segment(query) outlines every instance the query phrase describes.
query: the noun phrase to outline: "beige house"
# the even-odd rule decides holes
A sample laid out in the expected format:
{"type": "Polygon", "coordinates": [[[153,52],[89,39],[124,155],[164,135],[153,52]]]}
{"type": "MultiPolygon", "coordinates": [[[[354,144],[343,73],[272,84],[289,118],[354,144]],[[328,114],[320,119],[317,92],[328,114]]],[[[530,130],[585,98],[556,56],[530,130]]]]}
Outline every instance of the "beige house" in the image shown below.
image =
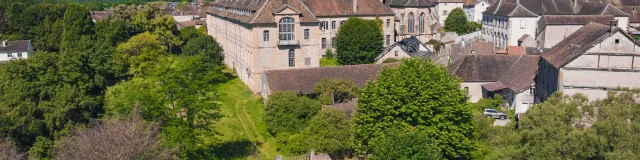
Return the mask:
{"type": "Polygon", "coordinates": [[[396,42],[388,47],[379,55],[375,59],[376,64],[382,64],[385,60],[390,58],[395,59],[414,58],[418,58],[420,59],[425,58],[432,53],[423,43],[415,37],[410,37],[397,42],[396,42]]]}
{"type": "MultiPolygon", "coordinates": [[[[390,8],[376,0],[278,0],[274,1],[266,0],[215,0],[207,11],[206,23],[209,35],[213,36],[223,47],[225,56],[224,63],[235,70],[239,78],[256,94],[264,87],[260,79],[265,70],[319,67],[319,60],[327,48],[333,48],[333,40],[342,22],[352,16],[368,19],[378,17],[384,21],[395,21],[394,14],[390,8]]],[[[387,38],[392,36],[394,31],[392,26],[383,24],[383,32],[387,38]]]]}
{"type": "Polygon", "coordinates": [[[439,25],[444,26],[444,21],[452,11],[454,9],[458,8],[463,9],[464,7],[464,1],[466,0],[432,0],[433,3],[436,4],[436,12],[438,16],[439,25]]]}
{"type": "MultiPolygon", "coordinates": [[[[384,4],[390,7],[398,18],[395,22],[387,20],[386,25],[395,25],[395,35],[392,35],[396,40],[403,39],[415,36],[419,40],[425,42],[435,38],[434,36],[439,32],[440,26],[437,13],[435,11],[435,4],[428,0],[383,0],[384,4]]],[[[390,41],[387,46],[395,41],[390,41]]]]}
{"type": "Polygon", "coordinates": [[[536,85],[536,97],[541,101],[546,101],[551,94],[559,91],[570,95],[580,93],[592,100],[605,98],[608,91],[620,91],[621,88],[636,88],[640,87],[640,44],[622,29],[615,26],[593,23],[589,23],[566,38],[558,43],[548,51],[542,54],[543,59],[540,61],[536,85]]]}
{"type": "Polygon", "coordinates": [[[537,47],[544,48],[550,48],[552,47],[588,23],[593,22],[603,24],[609,24],[615,18],[610,15],[543,15],[538,22],[538,28],[536,32],[536,38],[537,47]]]}

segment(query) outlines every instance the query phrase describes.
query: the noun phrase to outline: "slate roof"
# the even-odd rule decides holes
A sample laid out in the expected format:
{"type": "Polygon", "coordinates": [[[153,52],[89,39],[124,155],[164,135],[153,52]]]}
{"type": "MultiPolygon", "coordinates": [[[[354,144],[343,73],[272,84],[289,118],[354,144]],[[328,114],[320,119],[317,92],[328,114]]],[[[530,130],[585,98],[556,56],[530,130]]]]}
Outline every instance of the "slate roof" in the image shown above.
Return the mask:
{"type": "Polygon", "coordinates": [[[214,8],[207,9],[207,13],[211,14],[215,16],[224,17],[228,18],[245,23],[254,24],[275,23],[276,21],[274,18],[274,12],[286,5],[294,10],[300,11],[301,16],[300,18],[301,22],[320,22],[308,9],[300,0],[286,0],[287,4],[283,4],[284,0],[217,0],[211,3],[213,7],[214,6],[226,7],[240,9],[246,9],[254,12],[251,16],[245,15],[235,14],[230,12],[218,10],[214,8]]]}
{"type": "Polygon", "coordinates": [[[508,0],[503,0],[488,7],[486,11],[482,13],[484,13],[503,16],[518,17],[537,17],[538,15],[530,10],[524,6],[520,4],[512,2],[508,0]]]}
{"type": "Polygon", "coordinates": [[[554,46],[548,51],[543,53],[542,55],[544,59],[557,68],[560,68],[572,61],[603,40],[611,35],[612,33],[619,32],[626,35],[630,37],[620,29],[615,26],[610,33],[610,26],[596,23],[593,22],[586,25],[564,39],[554,46]]]}
{"type": "Polygon", "coordinates": [[[355,108],[356,102],[358,100],[353,100],[346,103],[340,103],[332,105],[323,105],[323,109],[330,108],[337,109],[343,111],[346,115],[348,119],[351,119],[353,112],[357,111],[356,110],[356,106],[355,108]]]}
{"type": "Polygon", "coordinates": [[[562,25],[574,24],[583,25],[592,22],[603,24],[608,24],[613,20],[615,20],[613,16],[611,15],[543,15],[540,21],[542,22],[541,24],[551,25],[564,24],[562,25]]]}
{"type": "Polygon", "coordinates": [[[377,77],[378,73],[382,71],[383,67],[390,64],[365,64],[363,65],[354,65],[330,67],[307,68],[276,70],[268,70],[264,72],[267,79],[267,83],[272,93],[279,91],[292,91],[303,94],[312,94],[315,84],[326,78],[333,79],[338,78],[352,81],[356,85],[363,88],[367,81],[373,80],[377,77]]]}
{"type": "Polygon", "coordinates": [[[390,52],[390,50],[396,47],[399,47],[412,58],[424,58],[428,55],[432,53],[423,43],[414,36],[410,37],[394,43],[394,44],[391,45],[375,58],[375,62],[381,58],[386,54],[390,52]]]}
{"type": "Polygon", "coordinates": [[[304,3],[314,15],[319,17],[336,16],[344,16],[367,15],[396,15],[388,6],[383,4],[378,0],[357,0],[357,12],[353,12],[353,0],[303,0],[304,3]]]}
{"type": "Polygon", "coordinates": [[[582,6],[580,10],[577,14],[582,15],[612,15],[616,17],[626,17],[630,16],[630,15],[617,8],[609,3],[587,3],[582,6]]]}
{"type": "MultiPolygon", "coordinates": [[[[18,40],[14,41],[7,41],[7,46],[3,47],[0,47],[0,52],[17,51],[27,51],[29,50],[30,40],[18,40]]],[[[2,42],[1,40],[0,43],[2,42]]]]}
{"type": "MultiPolygon", "coordinates": [[[[490,14],[507,16],[522,17],[529,17],[535,15],[545,15],[549,14],[554,15],[569,15],[574,14],[574,5],[571,0],[500,0],[494,3],[483,13],[490,14]]],[[[576,8],[580,5],[575,5],[576,8]]]]}
{"type": "Polygon", "coordinates": [[[469,82],[470,81],[485,81],[494,82],[500,80],[503,75],[513,66],[520,57],[520,55],[469,55],[458,59],[453,62],[448,66],[448,70],[453,74],[463,79],[463,81],[469,82]]]}
{"type": "Polygon", "coordinates": [[[436,6],[435,4],[428,0],[387,0],[385,3],[385,5],[392,7],[432,7],[436,6]]]}

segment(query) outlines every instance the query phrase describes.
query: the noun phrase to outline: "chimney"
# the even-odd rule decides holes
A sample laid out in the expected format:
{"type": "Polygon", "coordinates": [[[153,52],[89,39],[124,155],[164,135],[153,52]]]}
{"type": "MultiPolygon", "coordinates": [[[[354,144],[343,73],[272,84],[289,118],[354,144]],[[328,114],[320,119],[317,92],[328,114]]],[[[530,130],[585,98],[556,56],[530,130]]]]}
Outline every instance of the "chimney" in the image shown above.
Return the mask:
{"type": "Polygon", "coordinates": [[[613,29],[617,27],[617,25],[618,21],[616,20],[612,20],[610,23],[610,31],[609,29],[610,32],[614,30],[613,29]]]}
{"type": "Polygon", "coordinates": [[[353,9],[353,12],[356,13],[357,13],[358,6],[357,5],[357,0],[353,0],[353,7],[352,5],[353,9]]]}

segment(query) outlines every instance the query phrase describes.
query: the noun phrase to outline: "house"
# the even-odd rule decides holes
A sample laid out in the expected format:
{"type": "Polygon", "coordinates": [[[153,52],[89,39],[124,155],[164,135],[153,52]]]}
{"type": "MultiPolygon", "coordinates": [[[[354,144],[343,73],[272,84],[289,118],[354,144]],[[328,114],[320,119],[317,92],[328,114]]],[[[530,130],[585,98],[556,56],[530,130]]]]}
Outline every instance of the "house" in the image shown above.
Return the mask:
{"type": "Polygon", "coordinates": [[[607,24],[616,19],[611,15],[542,15],[538,22],[538,27],[536,33],[536,46],[542,48],[550,48],[588,23],[593,22],[603,24],[607,24]]]}
{"type": "Polygon", "coordinates": [[[463,9],[465,13],[466,16],[467,14],[467,20],[480,23],[482,20],[482,13],[491,5],[498,1],[499,0],[465,0],[463,4],[464,8],[463,9]]]}
{"type": "Polygon", "coordinates": [[[171,13],[171,14],[176,22],[181,22],[197,20],[203,20],[206,18],[205,11],[207,9],[203,10],[199,5],[185,5],[181,7],[183,8],[175,8],[171,13]]]}
{"type": "Polygon", "coordinates": [[[377,0],[303,0],[304,6],[308,8],[311,13],[320,21],[319,27],[320,29],[319,36],[315,36],[311,39],[319,40],[320,44],[320,54],[324,56],[326,49],[331,49],[335,51],[335,38],[340,27],[349,17],[356,17],[371,20],[378,18],[383,21],[382,28],[382,33],[384,37],[384,41],[383,46],[388,46],[388,44],[395,42],[394,36],[395,32],[394,26],[391,26],[391,22],[395,22],[395,13],[387,6],[381,3],[377,0]]]}
{"type": "Polygon", "coordinates": [[[90,15],[94,23],[98,21],[104,20],[108,18],[109,18],[110,15],[113,14],[113,10],[107,10],[105,11],[90,11],[90,15]]]}
{"type": "Polygon", "coordinates": [[[15,59],[25,59],[29,57],[34,55],[34,49],[32,45],[30,40],[20,40],[12,41],[4,40],[0,42],[0,63],[6,62],[15,59]]]}
{"type": "MultiPolygon", "coordinates": [[[[426,42],[429,40],[434,39],[439,30],[440,26],[437,13],[435,11],[435,4],[428,0],[383,0],[382,2],[389,7],[394,13],[397,18],[395,23],[389,20],[385,21],[385,25],[394,25],[396,34],[395,36],[395,40],[408,38],[414,36],[419,40],[426,42]]],[[[395,41],[385,41],[385,45],[388,46],[395,41]]]]}
{"type": "Polygon", "coordinates": [[[592,22],[579,29],[546,52],[542,53],[542,58],[539,64],[538,74],[536,80],[536,88],[535,95],[538,100],[543,102],[549,98],[552,93],[559,92],[570,95],[579,93],[586,96],[591,100],[605,98],[608,91],[619,91],[623,88],[636,88],[640,87],[640,44],[622,29],[617,27],[615,23],[607,25],[592,22]]]}
{"type": "Polygon", "coordinates": [[[490,98],[496,95],[501,95],[506,105],[514,109],[519,113],[526,111],[530,105],[534,103],[534,94],[532,89],[535,85],[535,76],[538,66],[539,56],[523,55],[468,55],[453,62],[448,68],[452,74],[462,79],[461,88],[467,92],[470,102],[476,102],[483,98],[490,98]]]}
{"type": "Polygon", "coordinates": [[[617,7],[619,8],[626,13],[630,14],[629,21],[629,30],[628,28],[629,33],[636,36],[640,36],[640,30],[637,28],[640,27],[640,2],[637,2],[637,4],[628,4],[631,5],[636,5],[634,6],[621,6],[617,7]]]}
{"type": "Polygon", "coordinates": [[[376,78],[379,72],[381,72],[384,67],[391,64],[365,64],[363,65],[353,65],[329,67],[307,68],[276,70],[271,70],[265,71],[261,78],[262,84],[260,93],[261,92],[262,97],[266,99],[271,94],[280,91],[292,91],[301,94],[313,94],[315,85],[323,79],[342,79],[352,81],[357,86],[363,88],[367,82],[376,78]]]}
{"type": "MultiPolygon", "coordinates": [[[[319,67],[319,59],[325,53],[326,49],[334,48],[333,41],[341,24],[351,16],[367,19],[373,19],[378,18],[382,20],[391,22],[395,21],[395,13],[387,6],[376,0],[280,0],[273,1],[265,0],[218,0],[213,2],[207,11],[206,23],[209,35],[213,36],[223,47],[225,56],[224,63],[230,68],[234,68],[239,78],[255,93],[261,92],[261,83],[260,78],[266,70],[286,69],[319,67]]],[[[391,37],[394,33],[394,28],[390,25],[382,24],[383,33],[387,41],[392,41],[391,37]]]]}
{"type": "Polygon", "coordinates": [[[629,20],[630,14],[626,13],[612,5],[611,3],[607,3],[589,2],[591,3],[586,3],[582,6],[577,14],[580,15],[612,15],[618,22],[618,27],[623,28],[621,29],[628,30],[629,28],[629,20]]]}
{"type": "Polygon", "coordinates": [[[204,20],[194,20],[190,21],[178,22],[176,25],[178,29],[180,29],[186,27],[190,27],[201,28],[199,27],[204,26],[206,25],[206,21],[204,20]]]}
{"type": "Polygon", "coordinates": [[[413,36],[394,43],[388,47],[379,55],[375,59],[377,64],[383,63],[387,59],[391,58],[395,59],[414,58],[418,58],[420,59],[425,58],[432,53],[422,42],[413,36]]]}
{"type": "MultiPolygon", "coordinates": [[[[573,15],[583,11],[583,14],[602,15],[602,13],[590,12],[595,10],[590,9],[591,3],[604,3],[606,0],[499,0],[499,1],[490,6],[483,14],[483,32],[486,38],[496,42],[496,47],[503,49],[507,46],[518,46],[519,39],[524,35],[535,36],[539,18],[543,15],[573,15]]],[[[609,12],[608,12],[603,15],[609,15],[609,12]]],[[[609,10],[616,10],[614,9],[606,9],[609,10]]]]}
{"type": "Polygon", "coordinates": [[[439,24],[442,26],[444,26],[444,21],[448,16],[448,15],[453,9],[458,8],[463,9],[464,7],[464,1],[466,0],[431,0],[435,5],[436,3],[436,12],[438,16],[439,24]]]}

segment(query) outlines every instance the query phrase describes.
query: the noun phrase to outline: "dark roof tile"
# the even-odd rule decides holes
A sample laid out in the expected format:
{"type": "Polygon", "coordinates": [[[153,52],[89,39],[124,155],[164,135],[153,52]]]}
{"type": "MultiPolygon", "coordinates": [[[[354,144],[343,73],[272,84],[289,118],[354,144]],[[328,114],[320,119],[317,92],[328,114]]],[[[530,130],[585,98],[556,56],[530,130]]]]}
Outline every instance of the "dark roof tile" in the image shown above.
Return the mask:
{"type": "MultiPolygon", "coordinates": [[[[11,51],[27,51],[29,50],[30,40],[17,40],[15,41],[7,41],[7,46],[3,47],[0,47],[0,51],[4,52],[11,51]]],[[[1,41],[0,41],[1,44],[3,42],[1,41]]]]}
{"type": "Polygon", "coordinates": [[[536,73],[538,69],[538,63],[541,57],[537,56],[526,55],[528,56],[521,56],[513,66],[500,78],[499,82],[509,88],[515,92],[520,92],[530,88],[535,83],[535,79],[536,73]]]}
{"type": "Polygon", "coordinates": [[[498,81],[513,65],[521,57],[517,55],[516,56],[508,55],[468,55],[464,57],[459,59],[458,59],[451,63],[448,68],[451,73],[461,78],[465,81],[498,81]]]}
{"type": "Polygon", "coordinates": [[[592,22],[603,24],[608,24],[613,20],[615,20],[613,16],[611,15],[543,15],[541,19],[542,22],[543,20],[543,24],[549,25],[564,24],[562,25],[570,24],[574,24],[583,25],[592,22]]]}
{"type": "MultiPolygon", "coordinates": [[[[604,25],[592,22],[579,29],[572,34],[567,37],[554,46],[548,51],[543,53],[542,55],[544,59],[557,68],[561,68],[562,67],[573,60],[578,57],[583,53],[592,48],[595,44],[600,43],[603,39],[611,34],[609,25],[604,25]]],[[[619,30],[618,28],[614,28],[614,32],[619,30]]]]}
{"type": "Polygon", "coordinates": [[[387,0],[385,5],[387,5],[391,7],[434,7],[435,5],[435,4],[428,0],[387,0]]]}
{"type": "Polygon", "coordinates": [[[264,73],[267,79],[267,82],[272,93],[279,91],[293,91],[297,93],[308,94],[312,94],[316,84],[323,79],[329,78],[330,79],[336,79],[334,78],[349,80],[359,87],[364,87],[367,81],[374,80],[386,64],[366,64],[364,65],[355,65],[331,67],[308,68],[296,69],[274,70],[268,70],[264,73]]]}
{"type": "Polygon", "coordinates": [[[378,0],[357,0],[357,12],[354,12],[353,7],[353,0],[303,0],[306,5],[311,11],[314,15],[319,17],[324,16],[344,16],[367,15],[396,15],[388,6],[383,4],[378,0]]]}
{"type": "Polygon", "coordinates": [[[582,15],[612,15],[616,17],[623,16],[628,16],[630,15],[626,13],[610,4],[611,3],[587,3],[582,6],[580,10],[577,14],[582,15]]]}

